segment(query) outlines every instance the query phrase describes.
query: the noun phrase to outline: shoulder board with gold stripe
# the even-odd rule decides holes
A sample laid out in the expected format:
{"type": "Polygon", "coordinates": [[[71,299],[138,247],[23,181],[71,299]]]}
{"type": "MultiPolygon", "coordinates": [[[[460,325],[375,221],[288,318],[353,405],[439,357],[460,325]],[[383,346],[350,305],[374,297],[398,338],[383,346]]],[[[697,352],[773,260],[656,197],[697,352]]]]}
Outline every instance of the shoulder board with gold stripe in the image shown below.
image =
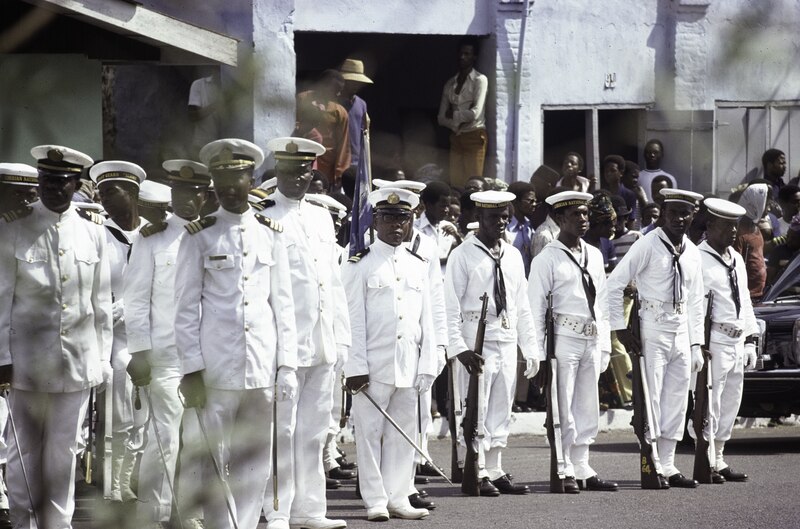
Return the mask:
{"type": "Polygon", "coordinates": [[[24,206],[19,208],[9,211],[3,214],[2,217],[6,222],[12,222],[20,219],[26,217],[32,213],[33,209],[29,206],[24,206]]]}
{"type": "Polygon", "coordinates": [[[158,222],[149,224],[140,229],[139,233],[143,237],[148,237],[155,234],[162,232],[168,227],[167,223],[163,221],[158,222]]]}
{"type": "Polygon", "coordinates": [[[186,225],[185,228],[189,234],[193,235],[209,227],[213,226],[216,222],[217,218],[213,216],[207,216],[195,221],[194,221],[186,225]]]}
{"type": "Polygon", "coordinates": [[[283,232],[283,227],[280,223],[273,219],[265,216],[256,214],[256,219],[263,225],[277,232],[283,232]]]}
{"type": "Polygon", "coordinates": [[[369,253],[370,249],[369,247],[368,247],[355,254],[348,259],[348,262],[356,263],[358,262],[365,256],[369,253]]]}
{"type": "Polygon", "coordinates": [[[80,208],[76,208],[76,211],[79,216],[85,220],[90,221],[96,224],[100,225],[104,225],[104,218],[100,215],[93,211],[88,210],[80,208]]]}
{"type": "Polygon", "coordinates": [[[274,200],[266,199],[259,202],[259,206],[260,205],[262,210],[269,208],[275,205],[276,203],[274,200]]]}

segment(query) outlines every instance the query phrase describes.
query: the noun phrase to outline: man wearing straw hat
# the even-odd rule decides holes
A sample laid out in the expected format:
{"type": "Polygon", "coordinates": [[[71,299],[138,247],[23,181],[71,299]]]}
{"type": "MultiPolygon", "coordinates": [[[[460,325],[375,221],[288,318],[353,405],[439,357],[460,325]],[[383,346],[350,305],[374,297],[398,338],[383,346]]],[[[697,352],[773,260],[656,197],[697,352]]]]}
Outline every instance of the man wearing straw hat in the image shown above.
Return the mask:
{"type": "Polygon", "coordinates": [[[363,139],[362,132],[369,129],[370,122],[366,102],[356,94],[365,86],[373,84],[372,80],[364,74],[364,66],[362,61],[349,58],[344,61],[339,70],[344,80],[344,87],[341,94],[340,103],[348,112],[348,120],[351,160],[351,166],[357,166],[360,159],[363,139]]]}

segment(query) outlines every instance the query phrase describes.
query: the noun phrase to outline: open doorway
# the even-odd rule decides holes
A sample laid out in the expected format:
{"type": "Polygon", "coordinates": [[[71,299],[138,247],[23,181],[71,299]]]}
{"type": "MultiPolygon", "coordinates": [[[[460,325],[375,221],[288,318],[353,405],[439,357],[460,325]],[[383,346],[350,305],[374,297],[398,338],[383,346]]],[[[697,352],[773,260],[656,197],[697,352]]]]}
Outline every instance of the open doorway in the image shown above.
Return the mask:
{"type": "Polygon", "coordinates": [[[375,84],[365,86],[359,95],[367,102],[371,125],[373,176],[377,178],[401,168],[409,178],[422,165],[434,163],[447,172],[449,143],[447,130],[437,124],[436,118],[443,85],[456,71],[457,43],[463,36],[295,32],[295,47],[297,58],[297,91],[308,89],[324,69],[336,69],[347,57],[363,60],[366,74],[375,84]]]}

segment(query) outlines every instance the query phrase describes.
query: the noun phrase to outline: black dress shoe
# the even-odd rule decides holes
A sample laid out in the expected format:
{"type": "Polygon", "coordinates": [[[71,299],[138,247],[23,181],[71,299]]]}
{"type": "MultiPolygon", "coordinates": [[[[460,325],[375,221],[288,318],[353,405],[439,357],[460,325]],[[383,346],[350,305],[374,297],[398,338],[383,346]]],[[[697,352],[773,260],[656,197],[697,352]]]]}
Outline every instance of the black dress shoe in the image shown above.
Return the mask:
{"type": "Polygon", "coordinates": [[[726,480],[719,472],[713,471],[712,470],[711,475],[712,484],[723,484],[727,481],[726,480]]]}
{"type": "Polygon", "coordinates": [[[719,474],[728,481],[735,482],[744,482],[748,481],[748,477],[745,473],[737,472],[733,471],[729,466],[719,471],[719,474]]]}
{"type": "Polygon", "coordinates": [[[692,479],[685,477],[683,474],[679,473],[668,477],[668,482],[671,487],[678,488],[697,488],[698,482],[692,479]]]}
{"type": "Polygon", "coordinates": [[[426,461],[426,462],[417,466],[416,475],[419,476],[439,476],[439,474],[434,467],[430,463],[426,461]]]}
{"type": "Polygon", "coordinates": [[[326,480],[326,489],[331,490],[340,488],[341,484],[338,480],[327,477],[326,480]]]}
{"type": "Polygon", "coordinates": [[[424,484],[429,484],[431,480],[427,477],[422,475],[417,474],[414,479],[414,483],[415,485],[424,484]]]}
{"type": "Polygon", "coordinates": [[[422,498],[419,493],[409,495],[408,499],[412,507],[425,509],[432,510],[435,508],[435,502],[422,498]]]}
{"type": "Polygon", "coordinates": [[[670,488],[668,480],[665,476],[664,476],[660,474],[658,476],[660,484],[660,488],[663,489],[668,489],[670,488]]]}
{"type": "Polygon", "coordinates": [[[510,410],[514,413],[521,413],[522,411],[521,407],[516,404],[513,404],[512,406],[512,410],[510,410]]]}
{"type": "Polygon", "coordinates": [[[337,464],[338,462],[339,467],[345,470],[353,470],[357,468],[357,463],[348,461],[345,456],[341,456],[336,459],[337,464]]]}
{"type": "Polygon", "coordinates": [[[426,490],[422,489],[420,489],[419,488],[418,493],[421,498],[427,498],[429,495],[426,490]]]}
{"type": "Polygon", "coordinates": [[[356,475],[356,472],[352,470],[346,470],[339,467],[331,469],[328,473],[328,477],[332,479],[341,480],[348,480],[355,479],[356,475]]]}
{"type": "Polygon", "coordinates": [[[490,481],[488,477],[481,478],[479,485],[479,496],[486,496],[495,497],[500,495],[500,492],[496,486],[490,481]]]}
{"type": "Polygon", "coordinates": [[[582,479],[576,480],[580,490],[595,491],[616,491],[620,488],[616,482],[608,481],[601,479],[596,475],[586,479],[582,479]]]}
{"type": "Polygon", "coordinates": [[[529,493],[530,491],[527,485],[522,485],[514,484],[512,476],[508,474],[506,474],[491,482],[502,494],[507,494],[520,495],[529,493]]]}
{"type": "Polygon", "coordinates": [[[564,480],[563,484],[565,493],[574,494],[579,494],[580,490],[575,478],[571,476],[567,476],[564,480]]]}

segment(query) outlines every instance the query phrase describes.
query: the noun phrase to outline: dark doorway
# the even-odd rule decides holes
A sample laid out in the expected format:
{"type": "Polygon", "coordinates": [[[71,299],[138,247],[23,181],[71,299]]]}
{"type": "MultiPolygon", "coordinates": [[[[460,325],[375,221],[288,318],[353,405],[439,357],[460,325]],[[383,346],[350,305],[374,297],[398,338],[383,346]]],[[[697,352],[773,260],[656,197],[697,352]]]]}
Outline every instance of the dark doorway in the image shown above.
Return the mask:
{"type": "Polygon", "coordinates": [[[403,169],[407,176],[412,176],[415,170],[425,164],[434,163],[447,170],[448,131],[437,125],[436,119],[442,88],[446,80],[455,73],[457,44],[461,36],[296,32],[295,37],[295,48],[297,56],[297,91],[307,89],[325,69],[337,69],[346,57],[364,61],[366,75],[374,81],[374,85],[368,85],[358,94],[367,102],[371,125],[373,176],[378,177],[385,172],[403,169]]]}
{"type": "Polygon", "coordinates": [[[622,109],[604,110],[600,109],[598,113],[599,152],[601,161],[606,156],[610,154],[618,154],[627,160],[638,161],[639,121],[642,110],[635,109],[622,109]]]}
{"type": "MultiPolygon", "coordinates": [[[[543,137],[543,163],[560,172],[562,162],[566,154],[571,151],[579,153],[586,161],[586,110],[544,110],[543,137]]],[[[585,168],[581,174],[585,174],[585,168]]]]}

